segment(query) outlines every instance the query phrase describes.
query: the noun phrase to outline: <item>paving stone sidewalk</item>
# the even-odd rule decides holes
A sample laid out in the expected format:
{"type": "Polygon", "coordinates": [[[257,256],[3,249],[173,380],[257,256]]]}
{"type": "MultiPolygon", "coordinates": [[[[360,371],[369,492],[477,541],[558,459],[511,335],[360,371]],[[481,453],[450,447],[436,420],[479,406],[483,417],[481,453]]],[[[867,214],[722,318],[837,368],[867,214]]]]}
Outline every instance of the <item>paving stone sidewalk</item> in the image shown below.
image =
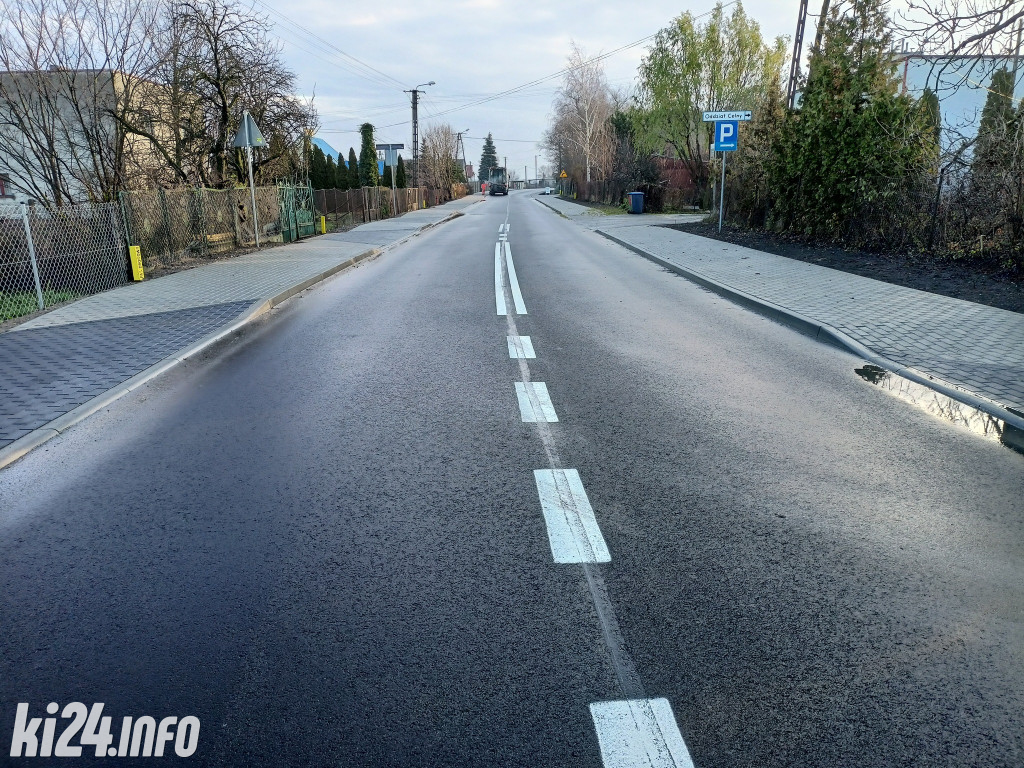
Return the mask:
{"type": "Polygon", "coordinates": [[[344,233],[336,233],[213,263],[87,297],[58,308],[0,334],[0,450],[67,413],[238,320],[265,301],[332,270],[357,257],[401,241],[477,202],[472,197],[387,220],[369,223],[344,233]]]}
{"type": "Polygon", "coordinates": [[[1024,315],[892,284],[658,226],[658,217],[616,216],[589,216],[586,207],[556,198],[550,205],[589,228],[697,274],[714,283],[731,288],[835,328],[882,357],[1017,412],[1024,412],[1024,315]]]}

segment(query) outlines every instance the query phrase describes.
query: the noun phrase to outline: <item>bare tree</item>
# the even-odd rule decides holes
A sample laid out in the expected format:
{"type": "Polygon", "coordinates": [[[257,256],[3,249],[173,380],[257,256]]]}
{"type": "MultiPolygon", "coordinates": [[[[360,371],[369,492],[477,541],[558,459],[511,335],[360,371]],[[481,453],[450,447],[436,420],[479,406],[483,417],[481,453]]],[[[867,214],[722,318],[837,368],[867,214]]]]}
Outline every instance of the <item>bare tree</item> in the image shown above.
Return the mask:
{"type": "Polygon", "coordinates": [[[445,191],[445,194],[451,194],[452,188],[460,179],[455,158],[459,140],[449,123],[435,123],[426,128],[422,134],[420,156],[421,180],[426,181],[428,187],[445,191]]]}
{"type": "Polygon", "coordinates": [[[1013,59],[1012,69],[1016,72],[1019,68],[1024,22],[1024,3],[1019,0],[910,0],[907,9],[896,14],[893,28],[919,52],[932,55],[930,71],[926,85],[942,97],[945,92],[952,93],[969,83],[976,85],[1006,65],[1006,59],[1013,59]]]}
{"type": "Polygon", "coordinates": [[[18,187],[43,202],[58,206],[75,199],[108,200],[129,181],[133,146],[117,123],[155,59],[149,42],[158,9],[152,2],[121,2],[117,0],[8,0],[0,26],[0,158],[18,187]]]}
{"type": "Polygon", "coordinates": [[[281,61],[279,43],[272,37],[270,23],[231,0],[6,0],[0,22],[0,157],[15,185],[32,196],[54,206],[82,199],[109,200],[121,189],[180,183],[225,186],[246,178],[242,156],[229,146],[244,109],[249,109],[265,133],[269,147],[256,154],[256,173],[265,179],[292,175],[300,163],[302,139],[318,127],[314,105],[295,96],[295,77],[281,61]]]}
{"type": "Polygon", "coordinates": [[[568,154],[576,154],[581,160],[584,181],[589,182],[596,176],[602,177],[609,169],[611,158],[614,152],[613,135],[608,122],[615,109],[615,101],[600,62],[588,58],[580,47],[573,41],[567,70],[554,102],[554,120],[545,142],[549,149],[553,146],[566,149],[568,154]]]}
{"type": "Polygon", "coordinates": [[[295,76],[281,61],[280,42],[273,38],[270,22],[263,16],[253,14],[232,0],[189,0],[170,5],[160,32],[164,56],[158,88],[152,92],[153,103],[146,105],[128,129],[154,143],[178,179],[217,187],[244,180],[246,173],[241,154],[229,146],[247,108],[267,135],[269,147],[255,158],[257,174],[286,175],[297,167],[303,137],[314,132],[318,124],[313,106],[294,96],[295,76]],[[148,130],[147,119],[154,114],[162,117],[162,130],[148,130]]]}
{"type": "Polygon", "coordinates": [[[897,30],[914,41],[924,50],[936,50],[951,56],[1004,55],[1015,48],[1016,28],[1024,19],[1024,5],[1018,0],[910,0],[907,10],[897,14],[897,30]]]}

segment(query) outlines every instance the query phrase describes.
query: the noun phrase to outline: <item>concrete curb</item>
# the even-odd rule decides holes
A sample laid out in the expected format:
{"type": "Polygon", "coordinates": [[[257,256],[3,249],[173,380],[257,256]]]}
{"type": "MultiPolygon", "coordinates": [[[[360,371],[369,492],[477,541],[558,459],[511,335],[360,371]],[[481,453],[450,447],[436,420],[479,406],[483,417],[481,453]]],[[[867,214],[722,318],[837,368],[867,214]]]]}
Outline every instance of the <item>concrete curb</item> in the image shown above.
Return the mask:
{"type": "MultiPolygon", "coordinates": [[[[235,332],[289,298],[314,285],[336,274],[365,260],[377,257],[383,253],[382,249],[371,248],[314,276],[294,285],[267,299],[258,300],[233,320],[199,340],[181,349],[170,356],[11,443],[0,450],[0,469],[8,466],[39,446],[144,384],[156,378],[235,332]]],[[[454,217],[447,217],[436,224],[454,217]]]]}
{"type": "Polygon", "coordinates": [[[547,201],[541,200],[540,201],[539,197],[534,199],[539,203],[555,213],[564,219],[572,221],[572,218],[567,215],[561,211],[549,204],[547,201]]]}
{"type": "Polygon", "coordinates": [[[270,298],[257,301],[232,321],[134,376],[0,449],[0,469],[9,465],[49,440],[125,395],[187,360],[235,332],[289,298],[334,275],[367,259],[374,258],[397,247],[429,230],[463,215],[463,211],[483,201],[478,199],[462,210],[454,212],[437,221],[429,223],[400,239],[381,248],[372,248],[321,273],[292,286],[270,298]]]}
{"type": "Polygon", "coordinates": [[[399,240],[382,247],[381,252],[387,252],[432,229],[442,224],[464,215],[463,211],[483,202],[482,199],[471,203],[462,210],[453,212],[442,219],[425,225],[421,228],[407,235],[399,240]]]}
{"type": "Polygon", "coordinates": [[[804,316],[794,311],[755,296],[653,254],[597,228],[597,234],[682,276],[742,306],[790,327],[821,342],[832,344],[891,372],[997,418],[1016,429],[1024,431],[1024,418],[1000,405],[977,394],[934,379],[916,370],[899,364],[871,350],[845,333],[829,325],[804,316]]]}

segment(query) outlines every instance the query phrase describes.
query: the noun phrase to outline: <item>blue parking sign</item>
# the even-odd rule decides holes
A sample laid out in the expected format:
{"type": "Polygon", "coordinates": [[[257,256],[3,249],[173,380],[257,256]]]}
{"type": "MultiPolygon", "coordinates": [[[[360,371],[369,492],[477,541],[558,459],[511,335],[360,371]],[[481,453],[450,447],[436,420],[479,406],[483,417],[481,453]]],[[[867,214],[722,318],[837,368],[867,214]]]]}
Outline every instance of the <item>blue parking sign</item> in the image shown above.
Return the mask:
{"type": "Polygon", "coordinates": [[[738,149],[738,121],[719,121],[715,123],[715,151],[733,151],[738,149]]]}

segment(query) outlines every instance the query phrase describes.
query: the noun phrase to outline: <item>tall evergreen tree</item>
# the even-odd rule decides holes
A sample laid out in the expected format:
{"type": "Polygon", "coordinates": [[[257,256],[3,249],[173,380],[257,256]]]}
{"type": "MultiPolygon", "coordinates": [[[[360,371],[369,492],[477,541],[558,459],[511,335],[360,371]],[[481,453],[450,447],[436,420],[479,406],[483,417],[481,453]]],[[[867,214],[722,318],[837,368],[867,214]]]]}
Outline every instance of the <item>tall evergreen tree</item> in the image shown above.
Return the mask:
{"type": "Polygon", "coordinates": [[[336,167],[333,156],[327,154],[326,159],[326,164],[324,176],[324,189],[331,189],[336,188],[336,167]]]}
{"type": "Polygon", "coordinates": [[[929,131],[936,145],[940,144],[942,126],[941,121],[941,109],[939,99],[936,93],[931,88],[925,88],[921,97],[921,104],[929,131]]]}
{"type": "Polygon", "coordinates": [[[335,187],[340,190],[347,190],[350,186],[350,178],[349,171],[346,165],[343,153],[339,153],[338,162],[336,168],[336,176],[335,187]]]}
{"type": "Polygon", "coordinates": [[[324,189],[326,177],[326,156],[319,146],[313,144],[311,155],[309,171],[309,180],[314,189],[324,189]]]}
{"type": "Polygon", "coordinates": [[[369,123],[363,123],[360,128],[360,133],[362,138],[359,159],[359,173],[362,186],[374,187],[379,185],[380,178],[378,166],[377,153],[374,140],[373,125],[369,123]]]}
{"type": "Polygon", "coordinates": [[[772,188],[786,192],[775,197],[773,208],[773,225],[813,237],[830,240],[847,238],[867,245],[906,237],[909,195],[933,167],[938,150],[922,102],[898,93],[900,83],[891,49],[890,23],[882,0],[854,0],[833,7],[825,24],[821,50],[812,51],[808,78],[799,111],[792,114],[781,134],[772,188]]]}
{"type": "Polygon", "coordinates": [[[350,147],[348,159],[349,185],[349,189],[357,189],[362,186],[356,153],[354,149],[350,147]]]}
{"type": "Polygon", "coordinates": [[[383,174],[381,182],[381,186],[388,188],[391,188],[392,184],[392,167],[389,165],[385,165],[383,174]]]}
{"type": "Polygon", "coordinates": [[[396,180],[396,187],[403,189],[407,188],[407,177],[404,162],[402,157],[400,154],[397,161],[396,180]]]}
{"type": "Polygon", "coordinates": [[[1015,113],[1013,101],[1014,77],[1010,70],[1003,68],[996,71],[993,75],[981,116],[973,165],[976,170],[997,168],[1008,163],[1013,152],[1013,137],[1015,121],[1015,113]]]}
{"type": "Polygon", "coordinates": [[[491,133],[489,132],[484,142],[478,173],[478,179],[485,184],[488,180],[491,169],[499,165],[496,150],[491,133]]]}

